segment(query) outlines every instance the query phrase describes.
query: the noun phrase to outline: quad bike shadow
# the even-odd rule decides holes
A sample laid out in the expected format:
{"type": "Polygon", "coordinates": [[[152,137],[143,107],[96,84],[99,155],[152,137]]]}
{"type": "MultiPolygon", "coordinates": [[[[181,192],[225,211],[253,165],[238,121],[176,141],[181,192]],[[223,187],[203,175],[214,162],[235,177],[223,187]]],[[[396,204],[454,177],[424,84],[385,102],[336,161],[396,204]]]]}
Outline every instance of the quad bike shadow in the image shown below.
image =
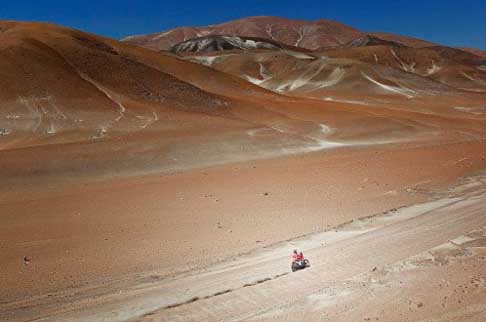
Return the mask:
{"type": "Polygon", "coordinates": [[[301,260],[293,261],[291,266],[292,272],[293,272],[304,269],[308,267],[310,267],[310,263],[308,259],[303,259],[305,260],[301,260]]]}

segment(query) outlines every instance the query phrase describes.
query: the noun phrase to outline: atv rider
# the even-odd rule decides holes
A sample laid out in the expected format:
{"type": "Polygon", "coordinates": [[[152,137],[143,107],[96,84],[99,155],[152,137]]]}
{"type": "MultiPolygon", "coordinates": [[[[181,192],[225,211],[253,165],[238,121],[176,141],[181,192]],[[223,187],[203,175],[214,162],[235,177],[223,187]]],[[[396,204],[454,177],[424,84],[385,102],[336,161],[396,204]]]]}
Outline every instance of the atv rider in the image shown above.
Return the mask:
{"type": "Polygon", "coordinates": [[[296,262],[304,260],[304,257],[302,252],[298,253],[298,251],[296,250],[294,250],[292,256],[293,263],[294,262],[296,262]]]}
{"type": "Polygon", "coordinates": [[[308,260],[304,258],[304,256],[302,252],[299,253],[297,250],[294,250],[292,256],[292,263],[291,268],[293,273],[294,272],[298,270],[304,269],[310,266],[310,264],[308,260]]]}

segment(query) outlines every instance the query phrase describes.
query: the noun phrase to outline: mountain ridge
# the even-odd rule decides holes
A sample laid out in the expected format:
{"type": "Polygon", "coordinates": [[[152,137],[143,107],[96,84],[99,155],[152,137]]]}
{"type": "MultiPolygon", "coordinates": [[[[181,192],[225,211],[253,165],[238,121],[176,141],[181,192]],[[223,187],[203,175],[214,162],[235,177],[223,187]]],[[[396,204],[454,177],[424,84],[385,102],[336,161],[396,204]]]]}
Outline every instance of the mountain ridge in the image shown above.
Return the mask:
{"type": "Polygon", "coordinates": [[[368,35],[374,36],[384,40],[397,42],[412,47],[421,47],[434,45],[434,43],[416,38],[384,32],[370,32],[362,31],[337,21],[326,19],[311,21],[270,16],[252,16],[206,26],[188,27],[179,27],[159,32],[125,37],[119,40],[156,50],[167,50],[175,44],[191,39],[214,34],[223,34],[247,37],[259,37],[277,41],[284,44],[301,47],[312,50],[324,47],[333,47],[345,44],[355,39],[368,35]]]}

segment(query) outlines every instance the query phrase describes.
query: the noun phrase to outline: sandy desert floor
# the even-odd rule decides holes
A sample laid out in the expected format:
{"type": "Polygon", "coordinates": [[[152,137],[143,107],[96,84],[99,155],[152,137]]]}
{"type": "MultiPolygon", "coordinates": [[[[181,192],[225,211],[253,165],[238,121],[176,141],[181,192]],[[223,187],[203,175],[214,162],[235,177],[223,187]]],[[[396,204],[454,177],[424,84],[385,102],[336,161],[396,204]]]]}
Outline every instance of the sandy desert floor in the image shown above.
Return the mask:
{"type": "MultiPolygon", "coordinates": [[[[486,143],[479,141],[424,146],[392,145],[332,149],[313,153],[224,165],[165,174],[100,181],[57,179],[51,183],[11,187],[2,191],[0,232],[3,270],[0,276],[0,316],[2,321],[27,321],[44,318],[54,321],[89,320],[126,320],[149,313],[144,319],[159,321],[203,321],[228,320],[230,316],[261,321],[298,320],[299,307],[317,320],[327,320],[346,312],[349,321],[386,316],[377,308],[385,298],[404,305],[407,294],[423,286],[421,280],[452,271],[439,265],[420,267],[416,270],[394,269],[389,267],[486,225],[481,179],[461,183],[475,191],[471,196],[468,191],[446,191],[461,178],[480,173],[486,166],[486,143]],[[412,207],[411,214],[391,218],[390,232],[381,232],[384,225],[365,221],[356,234],[334,233],[334,228],[345,223],[424,202],[433,202],[424,208],[433,209],[434,221],[412,207]],[[313,264],[309,270],[289,275],[289,254],[296,245],[307,253],[313,264]],[[241,288],[246,285],[281,276],[277,281],[241,288]],[[244,305],[239,303],[238,292],[250,292],[244,305]],[[375,304],[376,310],[366,314],[358,309],[375,304]],[[253,297],[253,289],[262,297],[272,297],[267,302],[253,297]],[[397,279],[408,280],[407,289],[400,288],[397,279]],[[198,298],[193,304],[169,307],[198,298]],[[307,311],[305,307],[312,304],[319,309],[307,311]],[[212,296],[229,290],[231,294],[212,296]],[[406,226],[414,216],[413,227],[406,226]],[[468,211],[472,201],[475,211],[468,211]],[[275,294],[266,288],[275,287],[275,294]],[[203,315],[194,318],[194,311],[203,315]],[[462,208],[454,210],[457,202],[462,208]],[[247,312],[260,312],[250,316],[247,312]]],[[[461,265],[475,265],[475,276],[484,276],[485,272],[479,254],[450,261],[451,270],[460,270],[461,265]]],[[[425,310],[411,306],[418,318],[422,312],[445,312],[434,298],[425,300],[416,296],[411,300],[424,302],[425,310]]],[[[478,297],[468,296],[453,308],[476,307],[478,297]]],[[[458,271],[449,283],[463,283],[470,276],[458,271]]],[[[476,291],[485,292],[481,277],[476,291]]],[[[408,306],[403,306],[403,317],[407,316],[408,306]]]]}

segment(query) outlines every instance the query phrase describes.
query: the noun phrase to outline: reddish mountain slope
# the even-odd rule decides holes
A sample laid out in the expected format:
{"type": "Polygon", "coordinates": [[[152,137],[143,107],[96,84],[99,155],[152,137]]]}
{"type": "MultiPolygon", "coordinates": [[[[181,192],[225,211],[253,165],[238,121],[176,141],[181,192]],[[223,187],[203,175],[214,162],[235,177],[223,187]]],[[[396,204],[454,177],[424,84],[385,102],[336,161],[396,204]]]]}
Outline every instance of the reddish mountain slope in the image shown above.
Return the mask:
{"type": "Polygon", "coordinates": [[[265,96],[265,91],[239,79],[201,66],[192,64],[167,55],[158,54],[151,51],[92,35],[48,24],[0,22],[0,45],[0,98],[2,105],[0,112],[0,142],[3,148],[37,144],[45,142],[70,142],[96,139],[161,127],[166,128],[174,126],[167,121],[168,117],[176,122],[193,118],[192,113],[219,115],[232,106],[231,99],[215,94],[227,93],[236,97],[260,93],[265,96]]]}
{"type": "MultiPolygon", "coordinates": [[[[269,16],[258,16],[256,17],[249,17],[214,25],[197,27],[181,27],[161,32],[151,34],[131,36],[121,39],[123,41],[155,50],[168,50],[174,45],[190,39],[213,35],[229,35],[264,38],[276,41],[286,45],[297,46],[312,50],[340,46],[352,40],[369,35],[388,41],[399,43],[411,47],[421,48],[436,45],[428,41],[406,36],[383,32],[364,32],[338,22],[324,19],[312,21],[295,20],[269,16]]],[[[467,49],[477,54],[485,55],[484,51],[473,49],[467,49]]]]}
{"type": "Polygon", "coordinates": [[[440,91],[445,85],[394,69],[376,70],[373,65],[342,58],[332,60],[286,49],[229,52],[238,64],[220,62],[212,55],[187,57],[203,64],[188,62],[171,54],[158,52],[74,30],[47,24],[0,22],[0,136],[0,175],[5,182],[19,182],[18,177],[34,178],[52,175],[102,175],[163,171],[316,150],[348,143],[361,144],[415,139],[451,127],[484,128],[481,123],[472,122],[469,118],[483,119],[482,106],[461,96],[459,103],[447,101],[456,98],[452,95],[433,100],[434,104],[422,103],[430,91],[440,91]],[[401,99],[389,109],[383,102],[381,109],[368,110],[367,106],[334,102],[336,97],[353,97],[369,104],[401,99]],[[431,126],[414,120],[432,116],[410,113],[410,109],[419,110],[425,107],[440,115],[431,126]],[[258,78],[259,87],[247,81],[250,77],[258,78]],[[408,104],[404,110],[396,110],[400,105],[408,104]],[[310,97],[330,100],[309,100],[310,97]],[[237,65],[240,70],[231,70],[237,65]]]}
{"type": "Polygon", "coordinates": [[[335,46],[346,43],[355,38],[362,36],[360,32],[353,28],[337,22],[328,20],[320,20],[312,22],[288,19],[277,17],[260,16],[258,17],[250,17],[228,22],[221,24],[204,27],[182,27],[159,33],[154,34],[128,37],[122,40],[134,44],[157,50],[166,50],[176,44],[189,39],[210,35],[233,35],[249,37],[256,37],[265,38],[289,45],[312,49],[323,47],[335,46]]]}
{"type": "MultiPolygon", "coordinates": [[[[151,34],[130,36],[121,40],[123,41],[155,50],[168,50],[173,46],[184,41],[211,35],[227,35],[264,38],[276,41],[286,45],[296,46],[312,50],[337,47],[359,38],[369,36],[415,48],[435,46],[432,42],[412,37],[384,32],[371,32],[361,31],[338,22],[324,19],[313,21],[294,20],[279,17],[265,16],[249,17],[214,25],[197,27],[181,27],[151,34]]],[[[486,57],[486,51],[472,48],[461,48],[476,55],[486,57]]]]}
{"type": "MultiPolygon", "coordinates": [[[[0,135],[0,175],[5,182],[16,184],[26,178],[30,181],[52,176],[124,175],[128,173],[146,173],[152,171],[170,171],[234,161],[311,151],[342,144],[328,141],[329,135],[335,135],[333,140],[361,142],[372,140],[414,138],[420,133],[429,131],[428,127],[392,120],[409,117],[387,112],[380,116],[326,102],[292,98],[274,93],[240,78],[208,67],[183,60],[172,55],[153,51],[74,30],[48,24],[8,22],[0,22],[0,135]],[[367,125],[359,128],[352,126],[355,120],[367,125]]],[[[304,53],[292,53],[298,57],[304,53]]]]}

